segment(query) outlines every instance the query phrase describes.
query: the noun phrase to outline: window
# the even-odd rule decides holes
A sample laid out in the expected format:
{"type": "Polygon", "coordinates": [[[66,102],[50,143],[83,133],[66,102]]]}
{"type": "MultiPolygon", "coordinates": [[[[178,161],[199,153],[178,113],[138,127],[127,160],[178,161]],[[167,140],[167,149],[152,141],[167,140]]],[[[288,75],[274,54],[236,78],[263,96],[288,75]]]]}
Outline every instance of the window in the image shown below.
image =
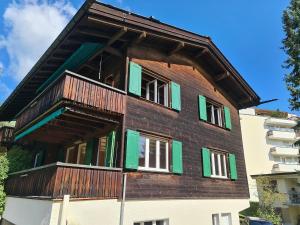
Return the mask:
{"type": "Polygon", "coordinates": [[[231,214],[229,213],[222,213],[220,214],[213,214],[212,217],[212,224],[215,225],[232,225],[232,223],[231,214]]]}
{"type": "Polygon", "coordinates": [[[222,152],[216,151],[211,151],[211,177],[223,178],[227,178],[228,177],[227,172],[227,154],[222,152]]]}
{"type": "Polygon", "coordinates": [[[148,100],[156,103],[161,104],[167,107],[169,106],[168,94],[169,90],[168,83],[153,77],[144,72],[142,74],[142,82],[141,97],[142,97],[148,100]]]}
{"type": "Polygon", "coordinates": [[[67,149],[66,163],[80,164],[84,164],[86,153],[86,148],[87,144],[86,143],[82,143],[77,146],[73,146],[68,148],[67,149]]]}
{"type": "Polygon", "coordinates": [[[157,137],[141,135],[140,137],[139,144],[139,169],[144,170],[169,171],[169,161],[168,157],[169,149],[169,144],[168,140],[162,139],[157,137]]]}
{"type": "Polygon", "coordinates": [[[152,221],[140,222],[135,222],[134,225],[168,225],[168,220],[156,220],[152,221]]]}
{"type": "Polygon", "coordinates": [[[207,121],[213,124],[217,125],[221,127],[224,127],[223,118],[223,107],[219,105],[209,102],[207,102],[206,105],[207,117],[207,121]]]}

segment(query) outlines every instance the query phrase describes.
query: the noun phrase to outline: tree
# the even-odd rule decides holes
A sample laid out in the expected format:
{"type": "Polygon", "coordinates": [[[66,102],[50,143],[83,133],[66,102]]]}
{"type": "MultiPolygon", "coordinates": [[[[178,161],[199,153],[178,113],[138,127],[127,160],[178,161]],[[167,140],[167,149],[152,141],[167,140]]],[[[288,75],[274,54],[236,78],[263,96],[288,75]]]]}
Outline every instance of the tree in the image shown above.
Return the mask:
{"type": "Polygon", "coordinates": [[[1,152],[0,155],[0,215],[2,215],[4,208],[5,200],[5,196],[6,196],[4,192],[4,182],[7,177],[8,169],[8,163],[7,156],[5,152],[1,152]]]}
{"type": "Polygon", "coordinates": [[[25,149],[24,150],[21,146],[15,145],[8,150],[7,156],[9,163],[9,173],[11,173],[23,170],[28,169],[32,167],[32,153],[25,149]]]}
{"type": "Polygon", "coordinates": [[[300,0],[291,0],[290,4],[284,12],[283,15],[283,28],[285,32],[285,37],[282,42],[283,42],[283,49],[288,56],[287,60],[284,63],[284,67],[290,71],[285,75],[285,80],[286,84],[291,96],[289,100],[291,110],[300,110],[300,0]]]}
{"type": "Polygon", "coordinates": [[[276,184],[272,183],[270,179],[265,177],[261,177],[256,179],[257,187],[258,187],[259,199],[259,205],[256,213],[258,217],[271,221],[273,224],[277,225],[281,224],[282,220],[280,215],[276,210],[275,206],[276,204],[280,204],[286,200],[286,196],[282,193],[278,193],[276,189],[276,184]]]}

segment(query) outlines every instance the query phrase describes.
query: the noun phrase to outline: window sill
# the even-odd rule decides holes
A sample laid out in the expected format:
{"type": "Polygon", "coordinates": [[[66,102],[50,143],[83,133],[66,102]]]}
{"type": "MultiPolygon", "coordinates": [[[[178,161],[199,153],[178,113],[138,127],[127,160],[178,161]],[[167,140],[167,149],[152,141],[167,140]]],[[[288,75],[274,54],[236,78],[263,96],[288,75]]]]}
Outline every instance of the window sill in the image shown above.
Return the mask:
{"type": "Polygon", "coordinates": [[[147,172],[159,173],[163,173],[170,174],[170,171],[166,169],[160,169],[150,168],[138,167],[138,171],[147,172]]]}
{"type": "Polygon", "coordinates": [[[173,109],[169,106],[166,106],[162,104],[154,102],[150,100],[148,100],[142,97],[137,96],[137,98],[143,101],[151,104],[154,105],[164,108],[168,110],[169,110],[179,113],[180,111],[173,109]]]}
{"type": "Polygon", "coordinates": [[[210,178],[217,179],[229,180],[229,178],[228,177],[224,177],[220,176],[211,175],[210,178]]]}
{"type": "Polygon", "coordinates": [[[232,131],[231,130],[225,127],[220,126],[207,121],[200,119],[200,121],[215,127],[228,131],[232,131]]]}

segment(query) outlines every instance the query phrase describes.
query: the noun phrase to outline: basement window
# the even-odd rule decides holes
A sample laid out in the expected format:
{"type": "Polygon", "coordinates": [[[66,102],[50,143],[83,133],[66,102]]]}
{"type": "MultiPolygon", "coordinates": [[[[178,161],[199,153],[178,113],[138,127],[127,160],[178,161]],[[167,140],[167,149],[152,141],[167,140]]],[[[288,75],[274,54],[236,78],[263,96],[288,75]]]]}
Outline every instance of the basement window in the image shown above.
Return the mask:
{"type": "Polygon", "coordinates": [[[142,88],[141,97],[146,99],[147,100],[163,105],[167,107],[169,106],[169,87],[168,82],[162,80],[152,76],[146,72],[144,71],[143,70],[142,77],[142,88]]]}
{"type": "Polygon", "coordinates": [[[207,101],[206,107],[207,113],[207,121],[218,126],[223,127],[224,127],[223,116],[223,107],[220,105],[207,101]]]}
{"type": "Polygon", "coordinates": [[[137,222],[136,222],[132,225],[168,225],[168,220],[153,220],[153,221],[137,222]]]}

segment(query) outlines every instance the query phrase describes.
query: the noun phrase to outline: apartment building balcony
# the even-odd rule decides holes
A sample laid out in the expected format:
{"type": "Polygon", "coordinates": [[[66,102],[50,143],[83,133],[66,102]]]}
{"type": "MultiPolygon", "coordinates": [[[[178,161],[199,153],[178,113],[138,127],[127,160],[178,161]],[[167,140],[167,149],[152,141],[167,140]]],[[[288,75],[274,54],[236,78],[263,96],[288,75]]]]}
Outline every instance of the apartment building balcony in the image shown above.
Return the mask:
{"type": "Polygon", "coordinates": [[[115,199],[120,197],[122,178],[122,171],[118,168],[112,168],[80,165],[56,162],[58,163],[55,163],[39,167],[10,174],[5,185],[5,190],[8,196],[50,199],[62,199],[64,195],[70,195],[70,198],[75,199],[115,199]]]}
{"type": "Polygon", "coordinates": [[[299,137],[297,137],[295,131],[291,129],[279,129],[275,130],[270,130],[267,132],[267,136],[269,139],[276,140],[294,141],[298,140],[299,137]]]}
{"type": "Polygon", "coordinates": [[[297,125],[297,122],[293,120],[278,118],[271,117],[267,119],[266,118],[265,123],[266,125],[277,126],[282,126],[286,127],[291,128],[297,125]]]}
{"type": "Polygon", "coordinates": [[[273,165],[273,171],[276,172],[293,172],[300,171],[300,165],[299,163],[295,164],[279,163],[273,165]]]}
{"type": "Polygon", "coordinates": [[[270,148],[270,151],[273,156],[293,156],[295,157],[300,156],[300,155],[299,151],[300,152],[299,148],[295,147],[284,147],[278,146],[270,148]]]}

